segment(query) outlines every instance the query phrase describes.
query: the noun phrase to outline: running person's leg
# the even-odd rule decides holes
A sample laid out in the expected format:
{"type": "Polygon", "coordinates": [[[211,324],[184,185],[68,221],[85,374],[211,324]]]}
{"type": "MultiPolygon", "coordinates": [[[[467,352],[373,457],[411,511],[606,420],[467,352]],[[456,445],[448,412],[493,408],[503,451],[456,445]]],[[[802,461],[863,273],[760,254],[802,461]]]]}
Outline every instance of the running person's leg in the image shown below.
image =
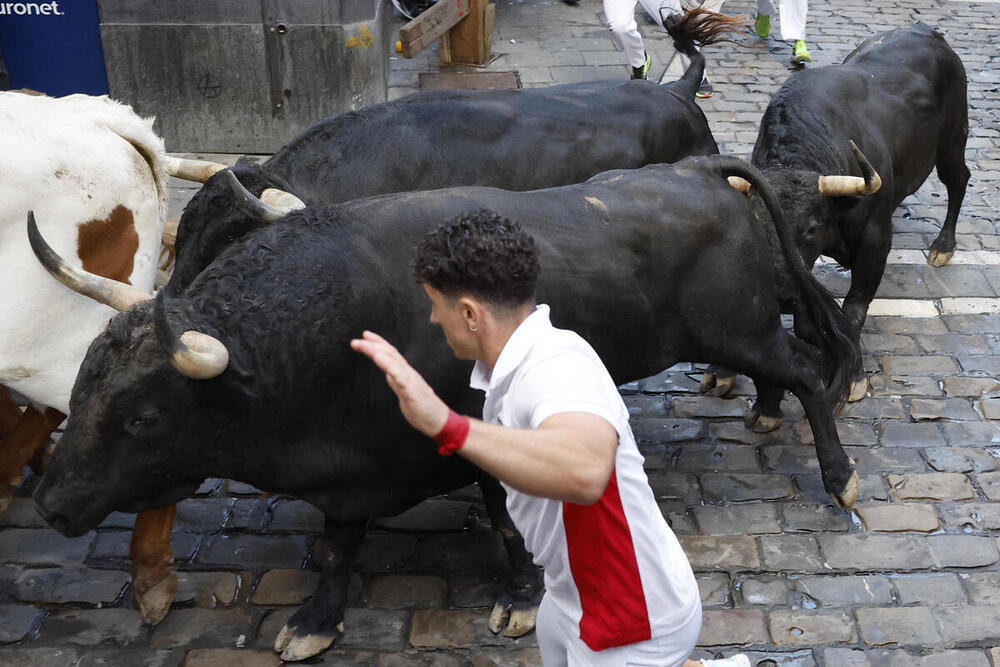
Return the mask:
{"type": "Polygon", "coordinates": [[[543,667],[751,667],[749,662],[743,654],[720,660],[694,661],[687,659],[694,647],[701,629],[702,617],[700,605],[684,625],[665,637],[656,638],[629,645],[597,651],[590,650],[579,636],[579,626],[556,605],[547,593],[543,598],[539,607],[536,624],[537,641],[543,667]]]}
{"type": "Polygon", "coordinates": [[[776,9],[774,4],[772,0],[757,0],[757,10],[759,14],[772,15],[776,14],[776,9]]]}
{"type": "Polygon", "coordinates": [[[680,0],[639,0],[645,10],[656,22],[661,29],[664,29],[663,18],[672,14],[682,14],[683,12],[681,5],[680,0]]]}
{"type": "MultiPolygon", "coordinates": [[[[684,10],[682,6],[681,0],[638,0],[642,5],[648,15],[655,19],[660,28],[664,29],[663,22],[664,18],[673,14],[683,14],[684,10]]],[[[712,93],[712,87],[708,77],[706,68],[697,97],[710,97],[712,93]]],[[[683,69],[686,70],[690,65],[690,58],[679,52],[683,69]]]]}
{"type": "Polygon", "coordinates": [[[769,36],[771,28],[770,18],[775,14],[776,10],[772,0],[757,0],[757,16],[755,22],[755,29],[757,33],[761,38],[765,38],[769,36]]]}
{"type": "Polygon", "coordinates": [[[630,66],[634,68],[640,68],[644,66],[646,59],[646,54],[641,34],[639,32],[634,16],[636,0],[603,0],[603,9],[609,28],[622,49],[630,66]]]}
{"type": "Polygon", "coordinates": [[[787,41],[793,41],[793,51],[792,62],[796,64],[811,62],[811,55],[806,47],[805,38],[805,28],[808,5],[808,0],[780,0],[779,10],[782,38],[787,41]]]}
{"type": "Polygon", "coordinates": [[[701,663],[688,660],[698,638],[702,623],[702,615],[700,607],[684,625],[668,636],[655,638],[624,647],[626,651],[625,667],[702,667],[701,663]]]}
{"type": "Polygon", "coordinates": [[[783,40],[790,41],[805,40],[805,29],[808,6],[808,0],[780,0],[779,8],[780,18],[780,27],[783,40]]]}
{"type": "Polygon", "coordinates": [[[561,613],[553,603],[549,595],[545,594],[542,598],[536,617],[536,635],[540,656],[545,667],[569,667],[566,634],[561,622],[561,613]]]}

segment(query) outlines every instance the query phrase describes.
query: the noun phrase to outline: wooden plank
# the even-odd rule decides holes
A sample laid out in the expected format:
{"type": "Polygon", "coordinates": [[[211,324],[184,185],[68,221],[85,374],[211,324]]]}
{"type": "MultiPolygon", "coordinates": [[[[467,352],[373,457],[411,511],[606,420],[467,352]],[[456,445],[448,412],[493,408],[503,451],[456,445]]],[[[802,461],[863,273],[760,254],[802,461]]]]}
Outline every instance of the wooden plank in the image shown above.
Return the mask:
{"type": "Polygon", "coordinates": [[[470,0],[469,19],[458,24],[449,32],[451,62],[458,64],[483,64],[490,58],[492,41],[492,19],[495,6],[487,0],[470,0]]]}
{"type": "Polygon", "coordinates": [[[494,28],[496,10],[496,6],[494,2],[490,2],[487,6],[484,21],[485,59],[490,59],[492,52],[492,39],[494,28]]]}
{"type": "Polygon", "coordinates": [[[442,35],[439,40],[439,54],[441,63],[445,64],[449,64],[452,62],[451,39],[451,29],[442,35]]]}
{"type": "Polygon", "coordinates": [[[439,38],[469,14],[469,0],[440,0],[416,18],[405,25],[400,30],[400,38],[403,56],[410,59],[417,54],[424,48],[439,38]]]}

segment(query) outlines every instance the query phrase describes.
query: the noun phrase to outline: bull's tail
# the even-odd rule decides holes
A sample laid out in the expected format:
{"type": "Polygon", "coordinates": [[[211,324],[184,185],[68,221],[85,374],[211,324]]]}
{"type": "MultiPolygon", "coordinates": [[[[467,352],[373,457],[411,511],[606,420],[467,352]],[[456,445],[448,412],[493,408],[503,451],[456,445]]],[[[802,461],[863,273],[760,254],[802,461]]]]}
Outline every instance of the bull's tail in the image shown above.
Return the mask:
{"type": "Polygon", "coordinates": [[[676,14],[661,16],[664,26],[671,37],[677,50],[690,58],[691,62],[681,79],[692,88],[692,96],[704,76],[705,59],[697,47],[724,41],[733,41],[725,35],[742,32],[748,27],[745,15],[732,17],[700,8],[687,11],[683,16],[676,14]]]}
{"type": "Polygon", "coordinates": [[[740,159],[720,156],[716,158],[724,176],[737,176],[746,180],[761,197],[771,217],[784,257],[799,290],[798,309],[795,314],[805,316],[819,334],[817,341],[811,341],[819,347],[822,355],[822,365],[827,394],[834,404],[842,404],[847,398],[855,370],[861,367],[861,355],[859,343],[853,335],[849,321],[834,298],[816,279],[805,265],[795,243],[793,232],[783,215],[783,211],[776,195],[769,183],[757,169],[740,159]]]}

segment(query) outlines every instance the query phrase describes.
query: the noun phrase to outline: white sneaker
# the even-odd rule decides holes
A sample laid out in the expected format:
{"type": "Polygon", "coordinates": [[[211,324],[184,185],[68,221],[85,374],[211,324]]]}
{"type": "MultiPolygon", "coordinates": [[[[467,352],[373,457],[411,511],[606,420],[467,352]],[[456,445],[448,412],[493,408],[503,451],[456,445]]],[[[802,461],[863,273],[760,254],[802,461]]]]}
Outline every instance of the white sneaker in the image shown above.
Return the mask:
{"type": "Polygon", "coordinates": [[[743,654],[737,654],[728,658],[712,660],[701,660],[702,665],[706,667],[752,667],[749,658],[743,654]]]}

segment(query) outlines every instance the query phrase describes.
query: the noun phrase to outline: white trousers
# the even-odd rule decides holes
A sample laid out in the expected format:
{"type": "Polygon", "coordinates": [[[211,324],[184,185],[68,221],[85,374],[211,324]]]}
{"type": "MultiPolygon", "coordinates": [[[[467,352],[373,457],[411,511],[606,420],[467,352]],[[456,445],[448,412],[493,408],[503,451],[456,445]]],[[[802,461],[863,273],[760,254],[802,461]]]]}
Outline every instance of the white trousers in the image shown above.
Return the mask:
{"type": "Polygon", "coordinates": [[[568,617],[545,594],[539,607],[536,623],[537,641],[544,667],[681,667],[693,650],[701,629],[702,614],[700,605],[689,621],[671,635],[598,651],[591,650],[579,637],[579,627],[568,617]]]}
{"type": "MultiPolygon", "coordinates": [[[[779,4],[781,36],[783,40],[797,40],[805,38],[805,28],[808,5],[808,0],[780,0],[779,4]]],[[[773,16],[776,12],[773,0],[757,0],[757,9],[759,13],[773,16]]]]}
{"type": "MultiPolygon", "coordinates": [[[[635,67],[641,67],[645,61],[645,52],[642,37],[638,30],[634,15],[635,8],[637,1],[641,3],[648,14],[654,18],[661,29],[663,28],[662,18],[673,13],[682,13],[680,0],[603,0],[603,10],[610,29],[622,49],[630,66],[635,67]]],[[[685,59],[685,69],[688,64],[685,59]]]]}

